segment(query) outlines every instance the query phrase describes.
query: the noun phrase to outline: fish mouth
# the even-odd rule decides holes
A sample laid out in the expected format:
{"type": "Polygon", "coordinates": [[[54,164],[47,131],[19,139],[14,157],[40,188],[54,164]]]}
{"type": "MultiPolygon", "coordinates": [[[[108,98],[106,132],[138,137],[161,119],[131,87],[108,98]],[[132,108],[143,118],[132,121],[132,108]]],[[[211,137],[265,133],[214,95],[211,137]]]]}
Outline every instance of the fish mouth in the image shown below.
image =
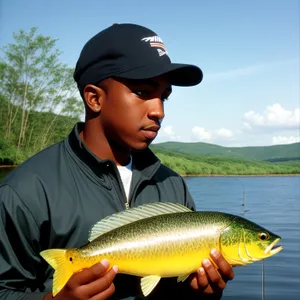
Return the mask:
{"type": "Polygon", "coordinates": [[[282,245],[275,245],[282,239],[278,238],[266,248],[264,252],[267,255],[273,255],[279,252],[283,249],[282,245]]]}

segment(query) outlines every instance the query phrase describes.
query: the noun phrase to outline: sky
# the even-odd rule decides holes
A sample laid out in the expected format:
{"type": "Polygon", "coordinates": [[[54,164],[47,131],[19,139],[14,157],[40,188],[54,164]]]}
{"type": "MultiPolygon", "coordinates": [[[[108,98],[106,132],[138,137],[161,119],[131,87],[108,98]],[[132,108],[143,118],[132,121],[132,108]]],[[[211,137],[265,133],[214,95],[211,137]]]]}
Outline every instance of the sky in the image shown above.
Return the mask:
{"type": "Polygon", "coordinates": [[[116,0],[112,1],[92,0],[53,0],[49,1],[35,0],[0,0],[0,47],[13,42],[13,34],[21,29],[28,31],[33,27],[38,27],[38,33],[57,39],[56,47],[62,51],[61,61],[74,68],[83,45],[94,35],[114,23],[135,23],[149,28],[158,34],[164,43],[172,62],[194,64],[200,67],[204,74],[203,82],[193,87],[173,87],[173,92],[165,104],[165,117],[155,143],[169,141],[194,142],[206,142],[230,147],[263,146],[300,142],[300,0],[209,0],[187,0],[183,1],[165,0],[142,1],[138,0],[116,0]]]}

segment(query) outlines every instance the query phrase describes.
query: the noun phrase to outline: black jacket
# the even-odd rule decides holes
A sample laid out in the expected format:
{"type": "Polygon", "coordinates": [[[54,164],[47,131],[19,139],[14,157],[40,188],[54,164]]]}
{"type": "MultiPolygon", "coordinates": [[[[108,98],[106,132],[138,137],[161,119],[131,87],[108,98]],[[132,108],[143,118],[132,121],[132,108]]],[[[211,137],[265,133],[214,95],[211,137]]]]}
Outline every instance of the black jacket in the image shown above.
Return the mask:
{"type": "MultiPolygon", "coordinates": [[[[109,160],[101,160],[91,153],[78,136],[83,124],[78,122],[67,139],[40,152],[25,162],[8,175],[0,184],[0,299],[42,299],[47,292],[51,291],[53,269],[38,255],[42,250],[52,248],[63,248],[80,247],[87,243],[88,233],[91,226],[104,217],[125,209],[125,193],[115,164],[109,160]]],[[[181,203],[192,209],[196,209],[182,177],[159,162],[160,161],[149,149],[140,152],[132,153],[133,163],[133,173],[131,190],[129,199],[131,207],[150,202],[165,201],[181,203]]],[[[140,292],[139,279],[133,276],[117,275],[115,299],[138,299],[140,292]]],[[[173,279],[162,279],[157,289],[153,292],[152,299],[189,299],[178,295],[181,291],[188,292],[187,284],[176,284],[173,279]]]]}

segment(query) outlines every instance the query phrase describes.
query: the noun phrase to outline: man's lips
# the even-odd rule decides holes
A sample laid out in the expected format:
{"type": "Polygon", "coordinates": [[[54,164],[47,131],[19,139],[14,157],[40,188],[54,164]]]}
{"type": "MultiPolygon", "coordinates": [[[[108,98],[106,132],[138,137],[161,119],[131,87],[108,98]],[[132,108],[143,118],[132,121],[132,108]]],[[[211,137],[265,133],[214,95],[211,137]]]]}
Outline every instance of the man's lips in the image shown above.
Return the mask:
{"type": "Polygon", "coordinates": [[[158,130],[159,132],[160,126],[158,125],[149,125],[144,127],[143,126],[142,131],[143,131],[146,138],[152,139],[156,137],[158,130]]]}
{"type": "Polygon", "coordinates": [[[143,130],[150,131],[158,132],[160,128],[160,126],[158,125],[150,125],[143,127],[143,130]]]}

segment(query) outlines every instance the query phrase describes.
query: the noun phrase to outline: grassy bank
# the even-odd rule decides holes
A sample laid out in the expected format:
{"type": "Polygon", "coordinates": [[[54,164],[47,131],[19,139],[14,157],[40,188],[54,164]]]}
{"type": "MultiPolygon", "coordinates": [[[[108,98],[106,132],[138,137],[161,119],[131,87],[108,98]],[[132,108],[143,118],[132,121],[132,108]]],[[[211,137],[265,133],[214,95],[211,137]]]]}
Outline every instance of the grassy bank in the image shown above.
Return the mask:
{"type": "MultiPolygon", "coordinates": [[[[290,175],[296,175],[300,174],[300,160],[295,160],[280,162],[261,161],[240,159],[238,158],[233,158],[213,156],[201,156],[184,154],[167,150],[164,150],[153,148],[154,153],[156,154],[163,163],[178,173],[184,176],[263,176],[290,175]]],[[[33,152],[24,152],[16,156],[16,151],[11,151],[7,153],[2,153],[1,157],[1,148],[0,150],[0,164],[2,168],[11,167],[18,165],[35,153],[33,152]]]]}
{"type": "Polygon", "coordinates": [[[183,154],[175,152],[158,150],[154,148],[153,150],[163,163],[177,172],[182,175],[195,176],[201,175],[208,176],[214,176],[243,175],[247,176],[252,175],[258,176],[273,175],[281,175],[290,174],[288,175],[300,174],[300,160],[298,161],[272,162],[248,160],[213,156],[202,156],[183,154]]]}

